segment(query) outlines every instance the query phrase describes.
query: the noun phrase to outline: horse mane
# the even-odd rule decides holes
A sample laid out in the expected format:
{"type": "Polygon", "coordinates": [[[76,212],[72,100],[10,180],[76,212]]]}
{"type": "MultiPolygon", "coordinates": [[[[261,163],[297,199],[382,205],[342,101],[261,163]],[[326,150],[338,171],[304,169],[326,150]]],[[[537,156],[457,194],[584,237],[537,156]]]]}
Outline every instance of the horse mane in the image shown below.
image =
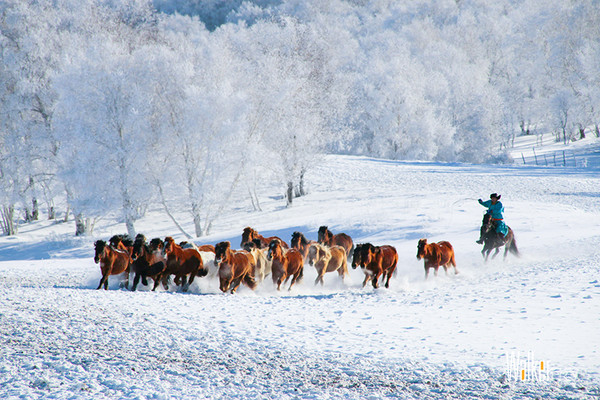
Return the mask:
{"type": "Polygon", "coordinates": [[[101,240],[97,240],[94,244],[96,252],[97,251],[102,251],[107,244],[105,241],[101,240]]]}
{"type": "Polygon", "coordinates": [[[292,240],[293,242],[294,238],[298,238],[300,243],[300,244],[305,245],[309,244],[309,242],[303,234],[304,233],[298,232],[300,231],[295,231],[292,235],[292,240]]]}
{"type": "Polygon", "coordinates": [[[117,234],[113,236],[109,239],[109,243],[114,246],[118,245],[119,241],[120,242],[127,247],[131,247],[135,244],[134,243],[133,239],[127,234],[117,234]]]}

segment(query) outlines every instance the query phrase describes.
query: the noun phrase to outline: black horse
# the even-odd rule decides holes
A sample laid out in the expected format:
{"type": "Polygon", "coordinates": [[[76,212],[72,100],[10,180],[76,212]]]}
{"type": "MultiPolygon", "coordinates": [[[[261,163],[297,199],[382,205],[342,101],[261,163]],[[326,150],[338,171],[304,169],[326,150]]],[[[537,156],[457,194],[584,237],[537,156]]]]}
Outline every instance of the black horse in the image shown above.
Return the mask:
{"type": "Polygon", "coordinates": [[[496,225],[491,216],[491,214],[485,214],[483,218],[482,227],[481,229],[484,246],[482,251],[485,261],[487,261],[491,251],[495,249],[495,253],[491,256],[493,260],[500,251],[500,247],[505,246],[504,258],[505,260],[509,251],[516,256],[520,256],[519,250],[518,250],[514,234],[511,228],[507,226],[508,233],[504,236],[496,232],[496,225]]]}

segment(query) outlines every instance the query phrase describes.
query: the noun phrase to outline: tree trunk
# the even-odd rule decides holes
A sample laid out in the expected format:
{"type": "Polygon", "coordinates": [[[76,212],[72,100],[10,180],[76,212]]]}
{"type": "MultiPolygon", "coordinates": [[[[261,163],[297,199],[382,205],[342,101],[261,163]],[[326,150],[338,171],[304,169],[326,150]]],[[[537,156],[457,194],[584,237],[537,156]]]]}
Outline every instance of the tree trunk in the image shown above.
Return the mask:
{"type": "Polygon", "coordinates": [[[585,139],[586,135],[585,137],[585,128],[581,127],[579,129],[580,139],[585,139]]]}
{"type": "Polygon", "coordinates": [[[32,212],[31,216],[32,220],[37,221],[39,218],[39,207],[38,202],[36,198],[33,198],[32,203],[32,212]]]}
{"type": "Polygon", "coordinates": [[[17,231],[17,227],[14,222],[14,208],[13,204],[8,206],[4,206],[0,209],[0,213],[2,218],[1,221],[3,234],[9,236],[16,235],[17,231]]]}
{"type": "Polygon", "coordinates": [[[289,181],[288,180],[287,187],[287,192],[286,196],[287,200],[287,206],[291,206],[293,201],[294,189],[294,187],[293,182],[289,181]]]}
{"type": "Polygon", "coordinates": [[[92,234],[94,225],[90,218],[84,218],[82,214],[80,213],[75,216],[76,233],[74,234],[77,236],[87,236],[92,234]]]}

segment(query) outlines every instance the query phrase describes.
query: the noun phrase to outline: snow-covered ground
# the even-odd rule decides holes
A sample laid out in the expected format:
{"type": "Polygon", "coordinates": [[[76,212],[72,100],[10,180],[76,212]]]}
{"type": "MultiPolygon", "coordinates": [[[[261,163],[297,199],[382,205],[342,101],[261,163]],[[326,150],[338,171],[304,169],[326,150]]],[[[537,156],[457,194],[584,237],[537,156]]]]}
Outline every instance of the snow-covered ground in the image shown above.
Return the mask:
{"type": "MultiPolygon", "coordinates": [[[[287,209],[282,198],[263,196],[263,212],[251,212],[247,199],[240,199],[227,215],[217,221],[211,235],[196,242],[209,244],[228,239],[238,248],[244,226],[289,240],[295,230],[314,240],[320,225],[351,235],[356,243],[393,244],[399,252],[398,272],[387,289],[362,288],[363,273],[355,269],[343,284],[335,274],[326,277],[324,286],[314,286],[315,270],[306,265],[304,281],[290,291],[277,292],[270,281],[262,282],[254,292],[244,286],[234,295],[219,293],[217,280],[198,278],[188,293],[141,290],[130,292],[120,288],[115,277],[110,278],[110,291],[95,291],[101,274],[93,259],[93,240],[124,232],[124,225],[108,218],[99,222],[93,238],[72,238],[73,225],[43,221],[21,226],[18,237],[0,237],[0,398],[158,398],[263,398],[267,399],[388,398],[584,398],[600,397],[600,163],[594,155],[600,142],[590,138],[586,168],[449,164],[421,162],[397,162],[356,157],[330,156],[308,175],[309,194],[287,209]],[[522,256],[483,262],[476,240],[484,209],[476,201],[494,191],[502,194],[507,224],[513,228],[522,256]],[[454,246],[460,273],[424,278],[423,263],[415,258],[418,239],[425,237],[432,241],[449,240],[454,246]],[[519,380],[516,371],[538,369],[543,361],[545,370],[538,376],[519,380]],[[519,361],[522,366],[507,369],[507,361],[519,361]],[[524,365],[529,356],[535,363],[524,365]]],[[[171,235],[183,239],[168,219],[157,208],[135,226],[148,237],[171,235]]]]}

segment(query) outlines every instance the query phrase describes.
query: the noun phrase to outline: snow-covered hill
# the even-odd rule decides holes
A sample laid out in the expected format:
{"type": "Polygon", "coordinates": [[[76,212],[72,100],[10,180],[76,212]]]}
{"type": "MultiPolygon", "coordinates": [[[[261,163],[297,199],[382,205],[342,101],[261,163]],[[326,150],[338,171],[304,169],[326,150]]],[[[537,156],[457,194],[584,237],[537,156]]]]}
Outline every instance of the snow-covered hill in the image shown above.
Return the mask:
{"type": "MultiPolygon", "coordinates": [[[[109,291],[95,291],[101,274],[93,259],[93,240],[123,232],[124,226],[109,218],[99,222],[93,238],[73,239],[71,224],[54,224],[44,221],[22,226],[17,237],[0,237],[0,398],[265,398],[269,399],[318,398],[588,398],[600,395],[600,249],[597,244],[600,238],[600,169],[589,161],[584,168],[450,164],[419,162],[396,162],[356,157],[329,156],[307,176],[309,194],[285,209],[282,198],[264,196],[262,212],[251,212],[241,198],[198,244],[229,240],[238,248],[244,226],[289,240],[293,231],[302,231],[310,239],[315,239],[320,225],[351,235],[356,243],[391,244],[399,253],[398,270],[388,289],[361,288],[363,273],[355,269],[343,284],[335,274],[326,277],[324,286],[314,286],[315,270],[306,265],[304,281],[289,291],[277,292],[268,280],[253,291],[243,286],[236,295],[220,294],[216,280],[198,278],[188,293],[142,290],[131,292],[119,289],[117,279],[111,276],[109,291]],[[522,257],[483,262],[476,240],[483,209],[476,200],[501,192],[507,224],[513,228],[522,257]],[[432,241],[449,240],[456,250],[459,273],[424,279],[423,263],[415,258],[418,239],[425,237],[432,241]],[[543,361],[545,371],[522,382],[516,375],[523,369],[538,369],[543,361]],[[507,361],[520,361],[522,366],[507,368],[507,361]],[[525,364],[529,356],[535,363],[525,364]]],[[[176,228],[156,209],[135,226],[148,237],[172,235],[181,240],[176,228]]]]}

